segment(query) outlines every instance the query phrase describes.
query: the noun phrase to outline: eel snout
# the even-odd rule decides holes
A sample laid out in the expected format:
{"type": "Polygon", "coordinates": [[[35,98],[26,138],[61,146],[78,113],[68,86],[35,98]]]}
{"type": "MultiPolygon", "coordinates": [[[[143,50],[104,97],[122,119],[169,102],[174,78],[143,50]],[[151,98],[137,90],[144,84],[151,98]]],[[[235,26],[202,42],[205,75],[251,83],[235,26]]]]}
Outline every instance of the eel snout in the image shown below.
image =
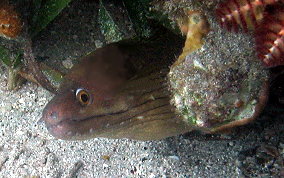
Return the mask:
{"type": "Polygon", "coordinates": [[[44,122],[50,134],[56,138],[62,139],[66,140],[72,138],[76,133],[74,130],[74,124],[70,118],[72,118],[70,114],[68,117],[68,112],[69,108],[67,107],[71,107],[73,106],[67,104],[67,102],[65,102],[66,104],[57,105],[58,101],[60,101],[56,98],[53,98],[49,103],[44,109],[42,114],[42,118],[39,120],[44,122]]]}

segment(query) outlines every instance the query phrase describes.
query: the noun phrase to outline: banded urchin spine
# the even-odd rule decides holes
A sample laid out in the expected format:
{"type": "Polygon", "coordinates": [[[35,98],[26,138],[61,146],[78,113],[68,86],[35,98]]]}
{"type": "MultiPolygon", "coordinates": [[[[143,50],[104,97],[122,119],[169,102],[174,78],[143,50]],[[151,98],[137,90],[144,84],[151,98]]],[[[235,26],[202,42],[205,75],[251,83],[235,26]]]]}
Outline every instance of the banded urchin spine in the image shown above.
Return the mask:
{"type": "Polygon", "coordinates": [[[275,7],[272,12],[268,14],[264,17],[263,21],[260,25],[256,30],[255,33],[256,37],[256,49],[258,53],[258,57],[262,60],[265,66],[270,67],[276,66],[284,64],[284,57],[283,59],[284,51],[284,8],[282,7],[275,7]]]}
{"type": "Polygon", "coordinates": [[[226,2],[220,3],[216,11],[217,18],[219,19],[221,26],[225,27],[228,30],[238,31],[239,27],[240,27],[246,31],[249,29],[255,29],[255,28],[260,22],[263,18],[263,14],[266,6],[269,5],[277,3],[284,0],[227,0],[226,2]]]}

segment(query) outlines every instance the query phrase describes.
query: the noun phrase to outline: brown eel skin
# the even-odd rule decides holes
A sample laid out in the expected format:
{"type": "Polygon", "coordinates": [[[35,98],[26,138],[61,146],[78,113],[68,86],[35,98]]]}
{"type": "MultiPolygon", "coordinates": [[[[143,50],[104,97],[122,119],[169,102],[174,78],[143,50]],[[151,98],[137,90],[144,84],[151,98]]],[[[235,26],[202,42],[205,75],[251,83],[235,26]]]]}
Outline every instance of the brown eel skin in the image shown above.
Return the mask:
{"type": "Polygon", "coordinates": [[[178,118],[173,107],[170,103],[170,94],[167,88],[166,76],[170,65],[179,53],[182,48],[183,40],[179,37],[168,32],[161,32],[162,37],[156,37],[145,42],[138,41],[132,42],[126,41],[110,44],[91,53],[83,58],[79,64],[75,65],[67,75],[62,83],[58,94],[48,103],[43,112],[42,120],[44,121],[50,134],[59,139],[69,140],[88,139],[96,137],[119,138],[127,138],[139,140],[155,140],[187,132],[191,129],[182,120],[178,118]]]}

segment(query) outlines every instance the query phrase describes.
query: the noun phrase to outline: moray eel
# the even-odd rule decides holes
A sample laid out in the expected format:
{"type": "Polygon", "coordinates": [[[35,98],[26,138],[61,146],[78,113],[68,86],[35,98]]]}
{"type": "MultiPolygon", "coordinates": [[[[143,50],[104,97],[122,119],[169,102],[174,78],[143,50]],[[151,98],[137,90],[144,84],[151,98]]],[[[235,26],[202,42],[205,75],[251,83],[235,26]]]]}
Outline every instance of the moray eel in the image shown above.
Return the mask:
{"type": "Polygon", "coordinates": [[[79,64],[75,65],[65,77],[57,95],[48,103],[43,112],[42,120],[44,121],[50,134],[59,139],[68,140],[88,139],[96,137],[119,138],[127,138],[141,140],[155,140],[187,132],[191,129],[182,120],[178,118],[173,107],[170,103],[170,94],[167,88],[166,77],[170,65],[176,57],[182,48],[182,39],[174,34],[168,35],[163,33],[162,38],[152,39],[145,42],[121,42],[110,44],[91,53],[83,58],[79,64]]]}

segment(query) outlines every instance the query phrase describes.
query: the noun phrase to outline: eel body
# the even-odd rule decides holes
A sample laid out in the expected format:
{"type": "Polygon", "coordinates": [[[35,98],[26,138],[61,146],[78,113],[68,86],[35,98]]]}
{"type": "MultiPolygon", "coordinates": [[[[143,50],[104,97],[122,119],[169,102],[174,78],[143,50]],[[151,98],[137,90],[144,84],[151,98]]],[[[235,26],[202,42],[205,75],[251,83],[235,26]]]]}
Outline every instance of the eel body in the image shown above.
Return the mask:
{"type": "Polygon", "coordinates": [[[166,76],[170,66],[182,47],[182,40],[178,37],[174,35],[167,36],[163,33],[163,38],[147,41],[149,42],[121,42],[110,44],[91,53],[83,58],[79,64],[75,65],[67,75],[62,83],[58,94],[48,103],[43,112],[42,119],[45,123],[49,132],[56,138],[67,140],[87,139],[96,137],[119,138],[127,138],[141,140],[152,140],[159,139],[187,132],[191,129],[182,120],[178,118],[173,107],[170,103],[170,94],[167,88],[166,76]]]}

